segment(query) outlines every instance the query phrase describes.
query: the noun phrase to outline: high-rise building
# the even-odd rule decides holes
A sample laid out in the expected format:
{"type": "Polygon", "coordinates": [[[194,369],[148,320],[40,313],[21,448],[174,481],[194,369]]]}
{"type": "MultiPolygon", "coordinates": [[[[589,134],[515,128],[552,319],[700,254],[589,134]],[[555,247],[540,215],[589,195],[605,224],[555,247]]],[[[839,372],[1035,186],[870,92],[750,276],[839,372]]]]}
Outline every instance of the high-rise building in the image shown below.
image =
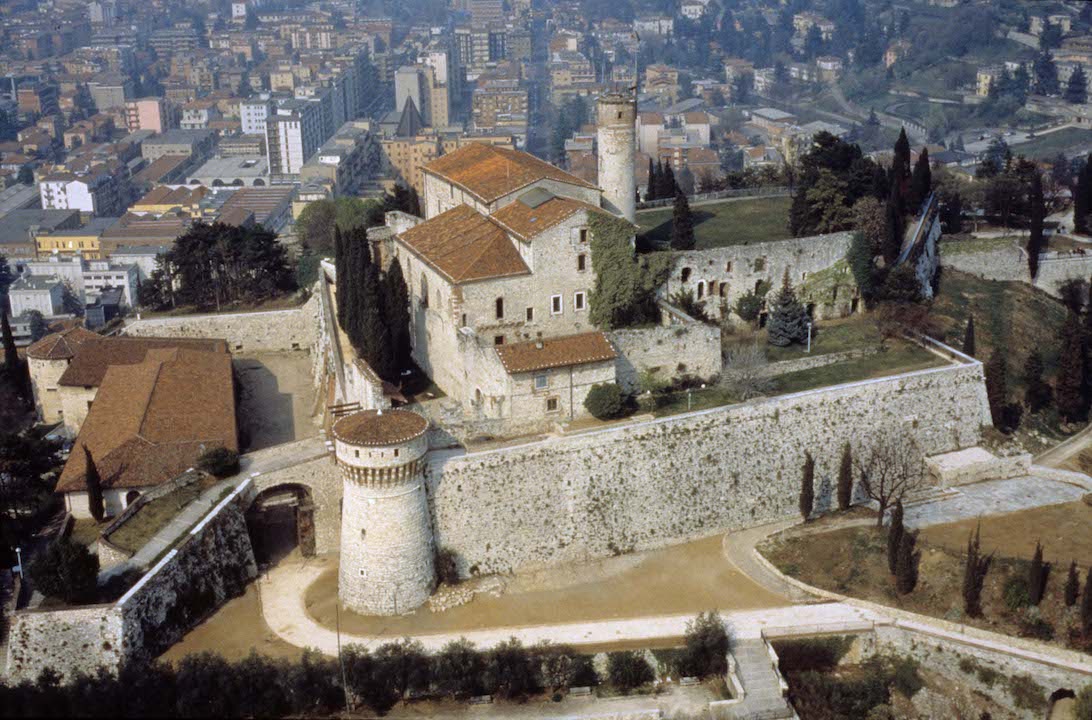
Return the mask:
{"type": "Polygon", "coordinates": [[[267,119],[267,151],[270,176],[275,178],[279,176],[297,175],[307,160],[324,142],[322,110],[319,103],[303,100],[290,100],[279,106],[267,119]]]}
{"type": "Polygon", "coordinates": [[[131,100],[126,103],[126,111],[127,127],[130,133],[140,130],[151,130],[157,133],[163,133],[177,124],[176,111],[172,103],[163,98],[153,97],[148,97],[135,100],[131,100]]]}

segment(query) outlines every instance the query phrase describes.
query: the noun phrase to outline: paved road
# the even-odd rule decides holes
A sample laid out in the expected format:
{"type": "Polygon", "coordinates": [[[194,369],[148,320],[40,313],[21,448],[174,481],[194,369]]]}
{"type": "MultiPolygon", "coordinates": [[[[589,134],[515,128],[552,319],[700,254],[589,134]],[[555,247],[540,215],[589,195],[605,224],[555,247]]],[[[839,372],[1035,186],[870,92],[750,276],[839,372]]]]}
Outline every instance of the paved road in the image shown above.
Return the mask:
{"type": "Polygon", "coordinates": [[[908,526],[917,528],[991,515],[1006,513],[1043,506],[1071,502],[1080,499],[1088,490],[1061,481],[1032,476],[1001,480],[989,481],[953,488],[954,492],[940,499],[907,506],[905,510],[905,521],[908,526]]]}

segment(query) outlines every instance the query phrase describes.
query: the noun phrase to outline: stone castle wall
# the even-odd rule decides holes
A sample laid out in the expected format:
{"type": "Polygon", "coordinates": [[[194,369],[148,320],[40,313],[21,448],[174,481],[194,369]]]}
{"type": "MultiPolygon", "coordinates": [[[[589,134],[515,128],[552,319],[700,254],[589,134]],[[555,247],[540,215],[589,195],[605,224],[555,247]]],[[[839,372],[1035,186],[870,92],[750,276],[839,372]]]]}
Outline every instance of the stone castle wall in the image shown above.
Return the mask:
{"type": "Polygon", "coordinates": [[[159,654],[226,600],[242,592],[247,582],[258,574],[243,514],[246,502],[245,487],[223,500],[176,546],[115,603],[47,611],[22,611],[13,616],[7,662],[8,676],[15,680],[33,680],[48,666],[69,680],[78,673],[94,674],[101,666],[114,673],[128,660],[143,661],[159,654]]]}
{"type": "Polygon", "coordinates": [[[817,462],[816,507],[830,507],[843,438],[861,439],[887,428],[911,436],[924,456],[976,445],[982,426],[990,424],[981,364],[974,362],[766,399],[633,425],[478,453],[438,451],[430,455],[427,473],[436,543],[457,553],[460,572],[490,573],[567,562],[664,545],[717,531],[760,524],[795,512],[804,450],[811,450],[817,462]]]}
{"type": "Polygon", "coordinates": [[[1066,280],[1075,279],[1087,280],[1092,274],[1092,255],[1064,254],[1049,254],[1041,257],[1038,275],[1033,283],[1030,278],[1026,253],[1014,244],[986,247],[979,251],[953,251],[950,244],[940,243],[942,267],[965,272],[989,280],[1024,282],[1035,286],[1055,297],[1060,297],[1059,288],[1066,280]]]}
{"type": "Polygon", "coordinates": [[[616,363],[617,382],[630,393],[640,390],[640,377],[643,372],[652,372],[659,380],[674,381],[689,376],[706,380],[721,375],[721,328],[693,321],[688,323],[649,328],[616,330],[608,333],[609,339],[619,353],[616,363]]]}
{"type": "Polygon", "coordinates": [[[308,350],[316,343],[316,331],[319,326],[320,303],[317,296],[313,295],[307,302],[297,308],[262,312],[197,315],[140,319],[128,323],[123,330],[124,335],[167,337],[225,339],[231,352],[246,352],[292,350],[308,350]]]}

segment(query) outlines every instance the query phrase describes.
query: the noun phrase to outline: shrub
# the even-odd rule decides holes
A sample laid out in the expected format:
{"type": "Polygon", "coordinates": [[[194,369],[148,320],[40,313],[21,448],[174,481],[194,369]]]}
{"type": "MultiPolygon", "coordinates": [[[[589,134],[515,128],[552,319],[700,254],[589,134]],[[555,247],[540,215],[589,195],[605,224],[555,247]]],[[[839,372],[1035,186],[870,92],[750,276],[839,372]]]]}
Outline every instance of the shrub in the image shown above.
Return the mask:
{"type": "Polygon", "coordinates": [[[625,405],[625,395],[620,386],[615,383],[605,383],[595,385],[590,389],[584,401],[585,408],[595,417],[601,420],[619,417],[623,412],[625,405]]]}
{"type": "Polygon", "coordinates": [[[809,671],[827,671],[836,667],[841,659],[848,651],[853,641],[851,637],[841,637],[795,640],[779,642],[775,645],[779,660],[779,668],[783,673],[809,671]]]}
{"type": "Polygon", "coordinates": [[[720,616],[714,610],[707,613],[699,613],[693,621],[688,622],[685,635],[686,652],[681,670],[687,674],[699,676],[722,675],[727,671],[727,655],[732,645],[726,628],[720,616]]]}
{"type": "Polygon", "coordinates": [[[608,674],[611,684],[623,692],[628,691],[653,681],[654,675],[652,668],[642,654],[632,651],[621,651],[608,654],[608,674]]]}
{"type": "Polygon", "coordinates": [[[1042,686],[1027,674],[1013,676],[1009,680],[1008,690],[1017,708],[1037,712],[1045,708],[1046,703],[1045,692],[1042,686]]]}
{"type": "Polygon", "coordinates": [[[1011,612],[1018,612],[1031,605],[1031,600],[1028,586],[1026,578],[1017,575],[1008,578],[1005,583],[1003,590],[1003,599],[1006,606],[1011,612]]]}
{"type": "Polygon", "coordinates": [[[239,472],[239,457],[238,453],[227,448],[219,447],[205,452],[198,458],[197,469],[219,478],[226,478],[239,472]]]}
{"type": "Polygon", "coordinates": [[[99,561],[97,556],[90,553],[87,547],[66,537],[52,544],[29,564],[28,571],[34,587],[45,595],[61,599],[72,604],[94,601],[97,591],[97,578],[99,570],[99,561]]]}
{"type": "Polygon", "coordinates": [[[456,554],[452,549],[445,547],[439,547],[436,553],[435,562],[437,579],[441,583],[448,585],[456,585],[460,580],[457,567],[457,558],[456,554]]]}
{"type": "Polygon", "coordinates": [[[507,698],[523,696],[532,689],[534,684],[534,669],[531,662],[531,655],[517,638],[513,637],[493,648],[487,655],[484,685],[485,691],[507,698]]]}
{"type": "Polygon", "coordinates": [[[919,673],[919,663],[911,657],[896,657],[889,659],[891,679],[891,685],[906,697],[911,697],[924,687],[924,683],[919,673]]]}
{"type": "Polygon", "coordinates": [[[1054,635],[1054,628],[1052,624],[1040,616],[1036,613],[1029,613],[1020,618],[1019,624],[1021,636],[1027,637],[1044,641],[1049,641],[1053,639],[1054,635]]]}
{"type": "Polygon", "coordinates": [[[485,663],[481,653],[464,637],[459,640],[447,643],[434,657],[432,674],[437,690],[444,694],[453,696],[470,695],[480,690],[485,663]]]}
{"type": "Polygon", "coordinates": [[[1077,695],[1073,715],[1076,720],[1092,720],[1092,683],[1080,691],[1077,695]]]}

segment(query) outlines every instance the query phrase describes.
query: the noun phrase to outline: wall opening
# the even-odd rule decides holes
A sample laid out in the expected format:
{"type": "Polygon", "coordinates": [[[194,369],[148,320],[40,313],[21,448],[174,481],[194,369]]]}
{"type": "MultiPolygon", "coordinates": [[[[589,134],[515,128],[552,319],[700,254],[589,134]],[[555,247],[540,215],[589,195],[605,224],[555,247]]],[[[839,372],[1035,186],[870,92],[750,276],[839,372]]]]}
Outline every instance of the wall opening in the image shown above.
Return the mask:
{"type": "Polygon", "coordinates": [[[256,560],[259,565],[275,565],[297,549],[303,557],[315,556],[315,539],[314,508],[310,489],[304,485],[294,484],[285,484],[266,489],[258,494],[246,513],[246,520],[256,560]]]}

